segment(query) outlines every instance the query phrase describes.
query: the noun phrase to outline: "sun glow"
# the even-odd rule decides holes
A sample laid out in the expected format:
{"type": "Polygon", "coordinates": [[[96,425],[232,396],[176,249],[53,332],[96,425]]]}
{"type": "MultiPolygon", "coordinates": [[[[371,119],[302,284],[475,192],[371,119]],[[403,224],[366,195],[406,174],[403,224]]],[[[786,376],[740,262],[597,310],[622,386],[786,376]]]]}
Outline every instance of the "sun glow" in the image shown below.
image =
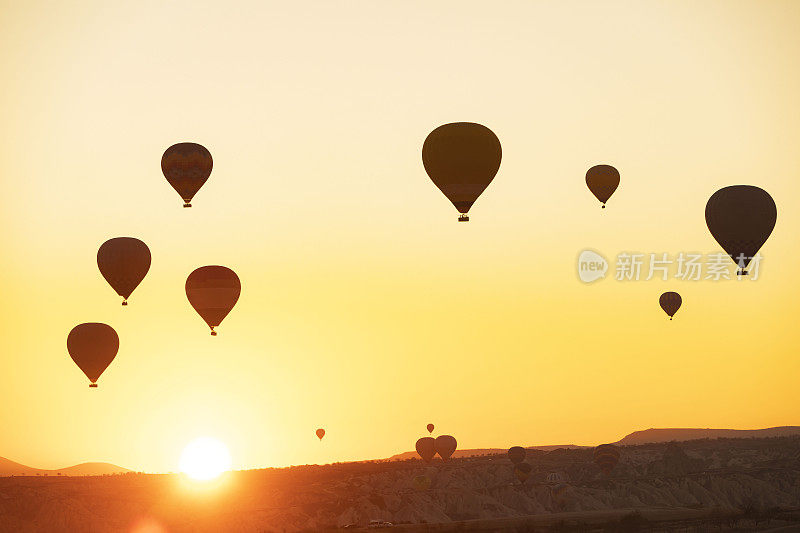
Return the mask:
{"type": "Polygon", "coordinates": [[[180,457],[179,468],[181,472],[196,480],[209,480],[217,478],[220,474],[231,469],[231,458],[226,445],[215,439],[208,437],[202,437],[194,440],[185,447],[180,457]]]}

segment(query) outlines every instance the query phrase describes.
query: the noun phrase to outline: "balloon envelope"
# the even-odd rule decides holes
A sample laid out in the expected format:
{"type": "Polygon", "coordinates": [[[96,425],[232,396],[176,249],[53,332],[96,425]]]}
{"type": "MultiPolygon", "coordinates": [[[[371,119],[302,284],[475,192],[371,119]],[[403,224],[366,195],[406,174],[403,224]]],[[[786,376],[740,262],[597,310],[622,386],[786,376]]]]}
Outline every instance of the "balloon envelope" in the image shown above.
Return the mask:
{"type": "Polygon", "coordinates": [[[455,451],[457,447],[457,442],[455,438],[449,435],[441,435],[435,439],[435,447],[436,451],[443,460],[447,461],[455,451]]]}
{"type": "Polygon", "coordinates": [[[664,311],[671,319],[681,306],[682,302],[681,296],[675,292],[664,292],[659,299],[659,304],[664,311]]]}
{"type": "Polygon", "coordinates": [[[597,165],[590,168],[587,172],[585,178],[588,188],[603,205],[603,208],[620,183],[620,175],[615,167],[608,165],[597,165]]]}
{"type": "Polygon", "coordinates": [[[512,463],[516,464],[521,463],[524,461],[526,454],[526,450],[522,447],[518,446],[514,446],[509,449],[507,453],[508,457],[512,463]]]}
{"type": "Polygon", "coordinates": [[[442,125],[432,131],[424,141],[422,152],[423,164],[427,173],[433,182],[452,203],[461,215],[460,220],[468,220],[467,214],[474,203],[495,177],[500,165],[502,154],[500,142],[496,135],[488,128],[479,124],[463,122],[442,125]]]}
{"type": "Polygon", "coordinates": [[[518,464],[514,465],[514,473],[517,478],[520,482],[524,484],[527,479],[529,478],[532,471],[532,466],[528,463],[523,462],[518,464]]]}
{"type": "Polygon", "coordinates": [[[321,428],[320,428],[316,430],[316,436],[321,440],[325,435],[325,430],[321,428]]]}
{"type": "Polygon", "coordinates": [[[747,275],[746,269],[750,262],[769,237],[776,223],[777,211],[775,202],[767,192],[758,187],[746,185],[736,185],[723,188],[714,193],[707,202],[705,213],[707,226],[713,237],[740,268],[739,275],[747,275]]]}
{"type": "Polygon", "coordinates": [[[594,461],[600,469],[605,475],[609,475],[618,463],[620,458],[620,449],[616,446],[612,444],[602,444],[595,448],[593,455],[594,461]]]}
{"type": "Polygon", "coordinates": [[[211,328],[212,335],[216,335],[215,329],[228,314],[237,302],[241,292],[241,285],[238,276],[229,268],[222,266],[205,266],[197,269],[188,276],[185,286],[187,297],[191,305],[211,328]]]}
{"type": "Polygon", "coordinates": [[[416,445],[416,451],[420,456],[426,463],[430,463],[436,453],[435,439],[431,437],[424,437],[417,440],[416,445]]]}
{"type": "Polygon", "coordinates": [[[431,479],[425,475],[418,475],[413,478],[413,484],[415,489],[419,491],[423,491],[429,489],[432,483],[431,479]]]}
{"type": "Polygon", "coordinates": [[[97,262],[99,270],[108,283],[123,299],[123,305],[127,305],[127,299],[144,278],[149,270],[151,263],[151,252],[145,243],[138,239],[129,237],[117,237],[104,242],[100,247],[97,253],[97,262]]]}
{"type": "Polygon", "coordinates": [[[176,144],[170,147],[164,152],[161,162],[162,172],[169,183],[178,193],[184,201],[184,207],[191,207],[191,200],[208,179],[213,167],[213,160],[209,151],[200,144],[187,142],[176,144]]]}
{"type": "Polygon", "coordinates": [[[434,424],[430,423],[429,422],[426,427],[429,433],[432,433],[435,427],[434,424]]]}
{"type": "Polygon", "coordinates": [[[90,387],[97,387],[96,382],[104,371],[114,359],[118,351],[119,345],[119,339],[115,330],[106,324],[100,323],[83,323],[73,328],[68,335],[67,344],[68,352],[75,363],[91,381],[90,387]]]}

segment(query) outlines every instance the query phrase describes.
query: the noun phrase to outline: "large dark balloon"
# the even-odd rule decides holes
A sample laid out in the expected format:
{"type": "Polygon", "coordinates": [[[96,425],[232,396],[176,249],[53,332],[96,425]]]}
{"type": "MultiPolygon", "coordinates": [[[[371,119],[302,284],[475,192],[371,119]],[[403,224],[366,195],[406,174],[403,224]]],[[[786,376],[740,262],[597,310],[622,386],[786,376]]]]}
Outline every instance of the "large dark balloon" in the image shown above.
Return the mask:
{"type": "Polygon", "coordinates": [[[746,185],[736,185],[723,188],[714,193],[707,202],[705,213],[706,223],[714,238],[739,267],[738,275],[747,275],[746,268],[770,235],[776,223],[777,211],[775,202],[767,192],[758,187],[746,185]]]}
{"type": "Polygon", "coordinates": [[[241,292],[241,285],[238,276],[229,268],[222,266],[205,266],[197,269],[188,276],[185,286],[187,297],[192,306],[211,328],[211,334],[216,335],[215,329],[228,314],[237,302],[241,292]]]}
{"type": "Polygon", "coordinates": [[[151,252],[145,243],[138,239],[129,237],[117,237],[104,242],[100,247],[97,253],[97,264],[102,275],[111,286],[123,299],[122,305],[127,305],[127,300],[136,287],[140,284],[149,270],[151,263],[151,252]]]}
{"type": "Polygon", "coordinates": [[[424,437],[417,440],[416,445],[416,451],[420,456],[426,463],[430,463],[436,453],[436,448],[435,439],[431,437],[424,437]]]}
{"type": "Polygon", "coordinates": [[[468,212],[473,204],[495,177],[500,165],[502,154],[501,144],[496,135],[488,128],[479,124],[463,122],[442,125],[431,132],[424,141],[422,152],[423,163],[427,173],[434,183],[454,205],[460,214],[459,221],[469,221],[468,212]]]}
{"type": "Polygon", "coordinates": [[[428,424],[427,424],[426,428],[430,434],[431,433],[432,433],[435,428],[434,424],[430,423],[428,424]]]}
{"type": "Polygon", "coordinates": [[[435,447],[436,451],[443,460],[446,461],[450,458],[457,448],[457,442],[455,438],[449,435],[441,435],[435,439],[435,447]]]}
{"type": "Polygon", "coordinates": [[[322,428],[320,428],[316,430],[316,436],[321,440],[325,435],[325,430],[322,428]]]}
{"type": "Polygon", "coordinates": [[[164,152],[161,162],[162,171],[168,182],[178,193],[184,201],[184,207],[191,207],[191,200],[208,179],[213,167],[213,160],[209,151],[203,146],[199,144],[186,142],[173,145],[164,152]]]}
{"type": "Polygon", "coordinates": [[[90,387],[97,387],[96,382],[104,371],[114,359],[119,349],[119,337],[114,329],[104,323],[83,323],[73,328],[68,335],[67,344],[68,352],[75,363],[91,381],[90,387]]]}
{"type": "Polygon", "coordinates": [[[620,458],[620,449],[616,446],[612,444],[603,444],[596,447],[593,454],[594,462],[607,477],[618,463],[620,458]]]}
{"type": "Polygon", "coordinates": [[[608,165],[597,165],[592,167],[587,171],[585,179],[587,185],[590,190],[602,204],[603,209],[606,203],[617,188],[620,182],[620,175],[615,167],[608,165]]]}
{"type": "Polygon", "coordinates": [[[523,462],[526,456],[526,452],[525,448],[518,446],[514,446],[509,449],[507,453],[508,457],[512,463],[517,464],[523,462]]]}
{"type": "Polygon", "coordinates": [[[677,292],[664,292],[659,299],[659,303],[661,307],[670,318],[671,321],[672,318],[682,305],[682,297],[677,292]]]}
{"type": "Polygon", "coordinates": [[[532,471],[532,466],[528,463],[523,462],[518,464],[514,465],[514,473],[517,478],[523,485],[530,476],[532,471]]]}

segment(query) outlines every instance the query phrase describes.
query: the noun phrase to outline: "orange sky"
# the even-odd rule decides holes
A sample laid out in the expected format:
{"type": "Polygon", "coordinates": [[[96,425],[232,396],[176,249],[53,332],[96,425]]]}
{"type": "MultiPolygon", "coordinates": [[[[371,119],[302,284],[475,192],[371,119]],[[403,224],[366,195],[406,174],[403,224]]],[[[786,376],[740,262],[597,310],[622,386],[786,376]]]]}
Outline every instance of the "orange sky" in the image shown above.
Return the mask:
{"type": "Polygon", "coordinates": [[[20,2],[6,4],[0,26],[0,71],[3,81],[0,162],[3,275],[0,279],[0,455],[41,468],[101,459],[144,471],[175,471],[181,448],[193,438],[206,434],[227,443],[237,469],[381,457],[411,449],[429,421],[458,438],[460,448],[564,443],[597,444],[646,427],[683,426],[751,428],[798,423],[797,292],[800,147],[800,5],[795,2],[503,2],[193,2],[135,4],[20,2]],[[755,282],[601,281],[586,286],[576,276],[575,259],[587,247],[614,258],[618,252],[717,252],[703,219],[705,201],[719,187],[739,183],[758,185],[771,193],[779,209],[776,229],[763,249],[762,278],[755,282]],[[501,169],[465,224],[424,173],[419,150],[428,131],[451,121],[475,121],[492,128],[504,145],[501,169]],[[208,263],[232,267],[242,280],[243,296],[214,339],[186,301],[183,283],[191,270],[208,263]],[[125,309],[97,271],[95,253],[102,241],[115,236],[140,237],[153,251],[152,269],[125,309]],[[70,359],[64,342],[71,327],[85,321],[107,322],[121,335],[120,353],[94,390],[70,359]],[[163,149],[181,140],[203,143],[215,157],[212,176],[187,210],[160,173],[163,149]],[[623,181],[604,212],[584,186],[584,172],[598,162],[618,167],[623,181]],[[671,323],[656,304],[664,290],[678,290],[685,304],[671,323]],[[313,434],[320,425],[328,431],[322,444],[313,434]]]}

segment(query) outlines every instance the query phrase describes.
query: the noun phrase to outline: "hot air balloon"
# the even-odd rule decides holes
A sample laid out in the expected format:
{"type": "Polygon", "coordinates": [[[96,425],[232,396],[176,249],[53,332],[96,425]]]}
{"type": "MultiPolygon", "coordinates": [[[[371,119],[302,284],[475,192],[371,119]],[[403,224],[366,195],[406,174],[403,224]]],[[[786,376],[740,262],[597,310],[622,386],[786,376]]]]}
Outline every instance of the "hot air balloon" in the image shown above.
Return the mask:
{"type": "Polygon", "coordinates": [[[750,262],[769,237],[776,223],[777,210],[775,202],[767,192],[755,186],[743,185],[736,185],[723,188],[714,193],[707,202],[705,213],[706,223],[713,237],[739,267],[738,275],[747,275],[746,269],[750,262]]]}
{"type": "Polygon", "coordinates": [[[432,433],[435,427],[434,424],[430,423],[429,422],[426,427],[429,433],[432,433]]]}
{"type": "Polygon", "coordinates": [[[91,381],[90,388],[97,388],[96,381],[115,358],[119,347],[119,338],[114,328],[102,323],[83,323],[73,328],[68,335],[67,344],[68,352],[75,363],[91,381]]]}
{"type": "Polygon", "coordinates": [[[514,465],[514,473],[517,478],[522,485],[529,478],[532,471],[532,466],[528,463],[523,462],[518,464],[514,465]]]}
{"type": "Polygon", "coordinates": [[[138,239],[129,237],[117,237],[104,242],[100,247],[97,253],[97,264],[102,275],[111,286],[123,299],[122,306],[127,305],[127,300],[136,287],[140,284],[149,270],[151,262],[150,250],[145,243],[138,239]]]}
{"type": "Polygon", "coordinates": [[[211,329],[211,335],[218,335],[214,330],[228,314],[237,302],[241,292],[241,285],[238,276],[229,268],[222,266],[204,266],[195,270],[188,276],[185,286],[187,297],[190,303],[211,329]]]}
{"type": "Polygon", "coordinates": [[[671,320],[682,304],[682,298],[677,292],[664,292],[659,299],[659,303],[661,307],[671,320]]]}
{"type": "Polygon", "coordinates": [[[413,478],[413,485],[415,489],[419,491],[423,491],[428,490],[431,486],[432,482],[430,478],[425,475],[418,475],[413,478]]]}
{"type": "Polygon", "coordinates": [[[602,208],[606,207],[605,205],[617,188],[620,182],[620,175],[615,167],[608,165],[597,165],[592,167],[587,171],[585,179],[589,189],[602,204],[602,208]]]}
{"type": "Polygon", "coordinates": [[[315,431],[316,435],[321,441],[325,434],[325,430],[321,428],[320,428],[315,431]]]}
{"type": "Polygon", "coordinates": [[[443,461],[447,461],[455,451],[457,447],[457,442],[455,438],[449,435],[441,435],[435,439],[435,447],[436,451],[443,460],[443,461]]]}
{"type": "Polygon", "coordinates": [[[436,453],[436,448],[435,439],[431,437],[424,437],[417,440],[416,445],[416,451],[420,456],[426,463],[430,463],[436,453]]]}
{"type": "Polygon", "coordinates": [[[512,463],[516,464],[520,463],[524,461],[526,454],[526,449],[520,446],[514,446],[509,449],[507,453],[508,457],[512,463]]]}
{"type": "Polygon", "coordinates": [[[178,193],[184,201],[184,208],[191,207],[191,200],[208,179],[213,167],[213,160],[209,151],[200,144],[185,142],[170,146],[164,153],[161,160],[162,172],[169,183],[178,193]]]}
{"type": "Polygon", "coordinates": [[[594,461],[603,473],[608,476],[618,463],[620,458],[620,449],[616,446],[612,444],[603,444],[596,447],[593,454],[594,458],[594,461]]]}
{"type": "Polygon", "coordinates": [[[562,483],[551,487],[551,495],[553,499],[556,504],[561,505],[564,503],[566,495],[570,486],[564,483],[562,483]]]}
{"type": "Polygon", "coordinates": [[[468,212],[473,204],[495,177],[500,165],[502,153],[500,142],[496,135],[488,128],[479,124],[463,122],[442,125],[432,131],[424,141],[422,152],[423,166],[434,183],[454,205],[460,214],[458,221],[469,221],[468,212]]]}
{"type": "Polygon", "coordinates": [[[555,484],[560,483],[566,480],[564,475],[560,472],[551,472],[547,474],[546,478],[546,482],[555,484]]]}

